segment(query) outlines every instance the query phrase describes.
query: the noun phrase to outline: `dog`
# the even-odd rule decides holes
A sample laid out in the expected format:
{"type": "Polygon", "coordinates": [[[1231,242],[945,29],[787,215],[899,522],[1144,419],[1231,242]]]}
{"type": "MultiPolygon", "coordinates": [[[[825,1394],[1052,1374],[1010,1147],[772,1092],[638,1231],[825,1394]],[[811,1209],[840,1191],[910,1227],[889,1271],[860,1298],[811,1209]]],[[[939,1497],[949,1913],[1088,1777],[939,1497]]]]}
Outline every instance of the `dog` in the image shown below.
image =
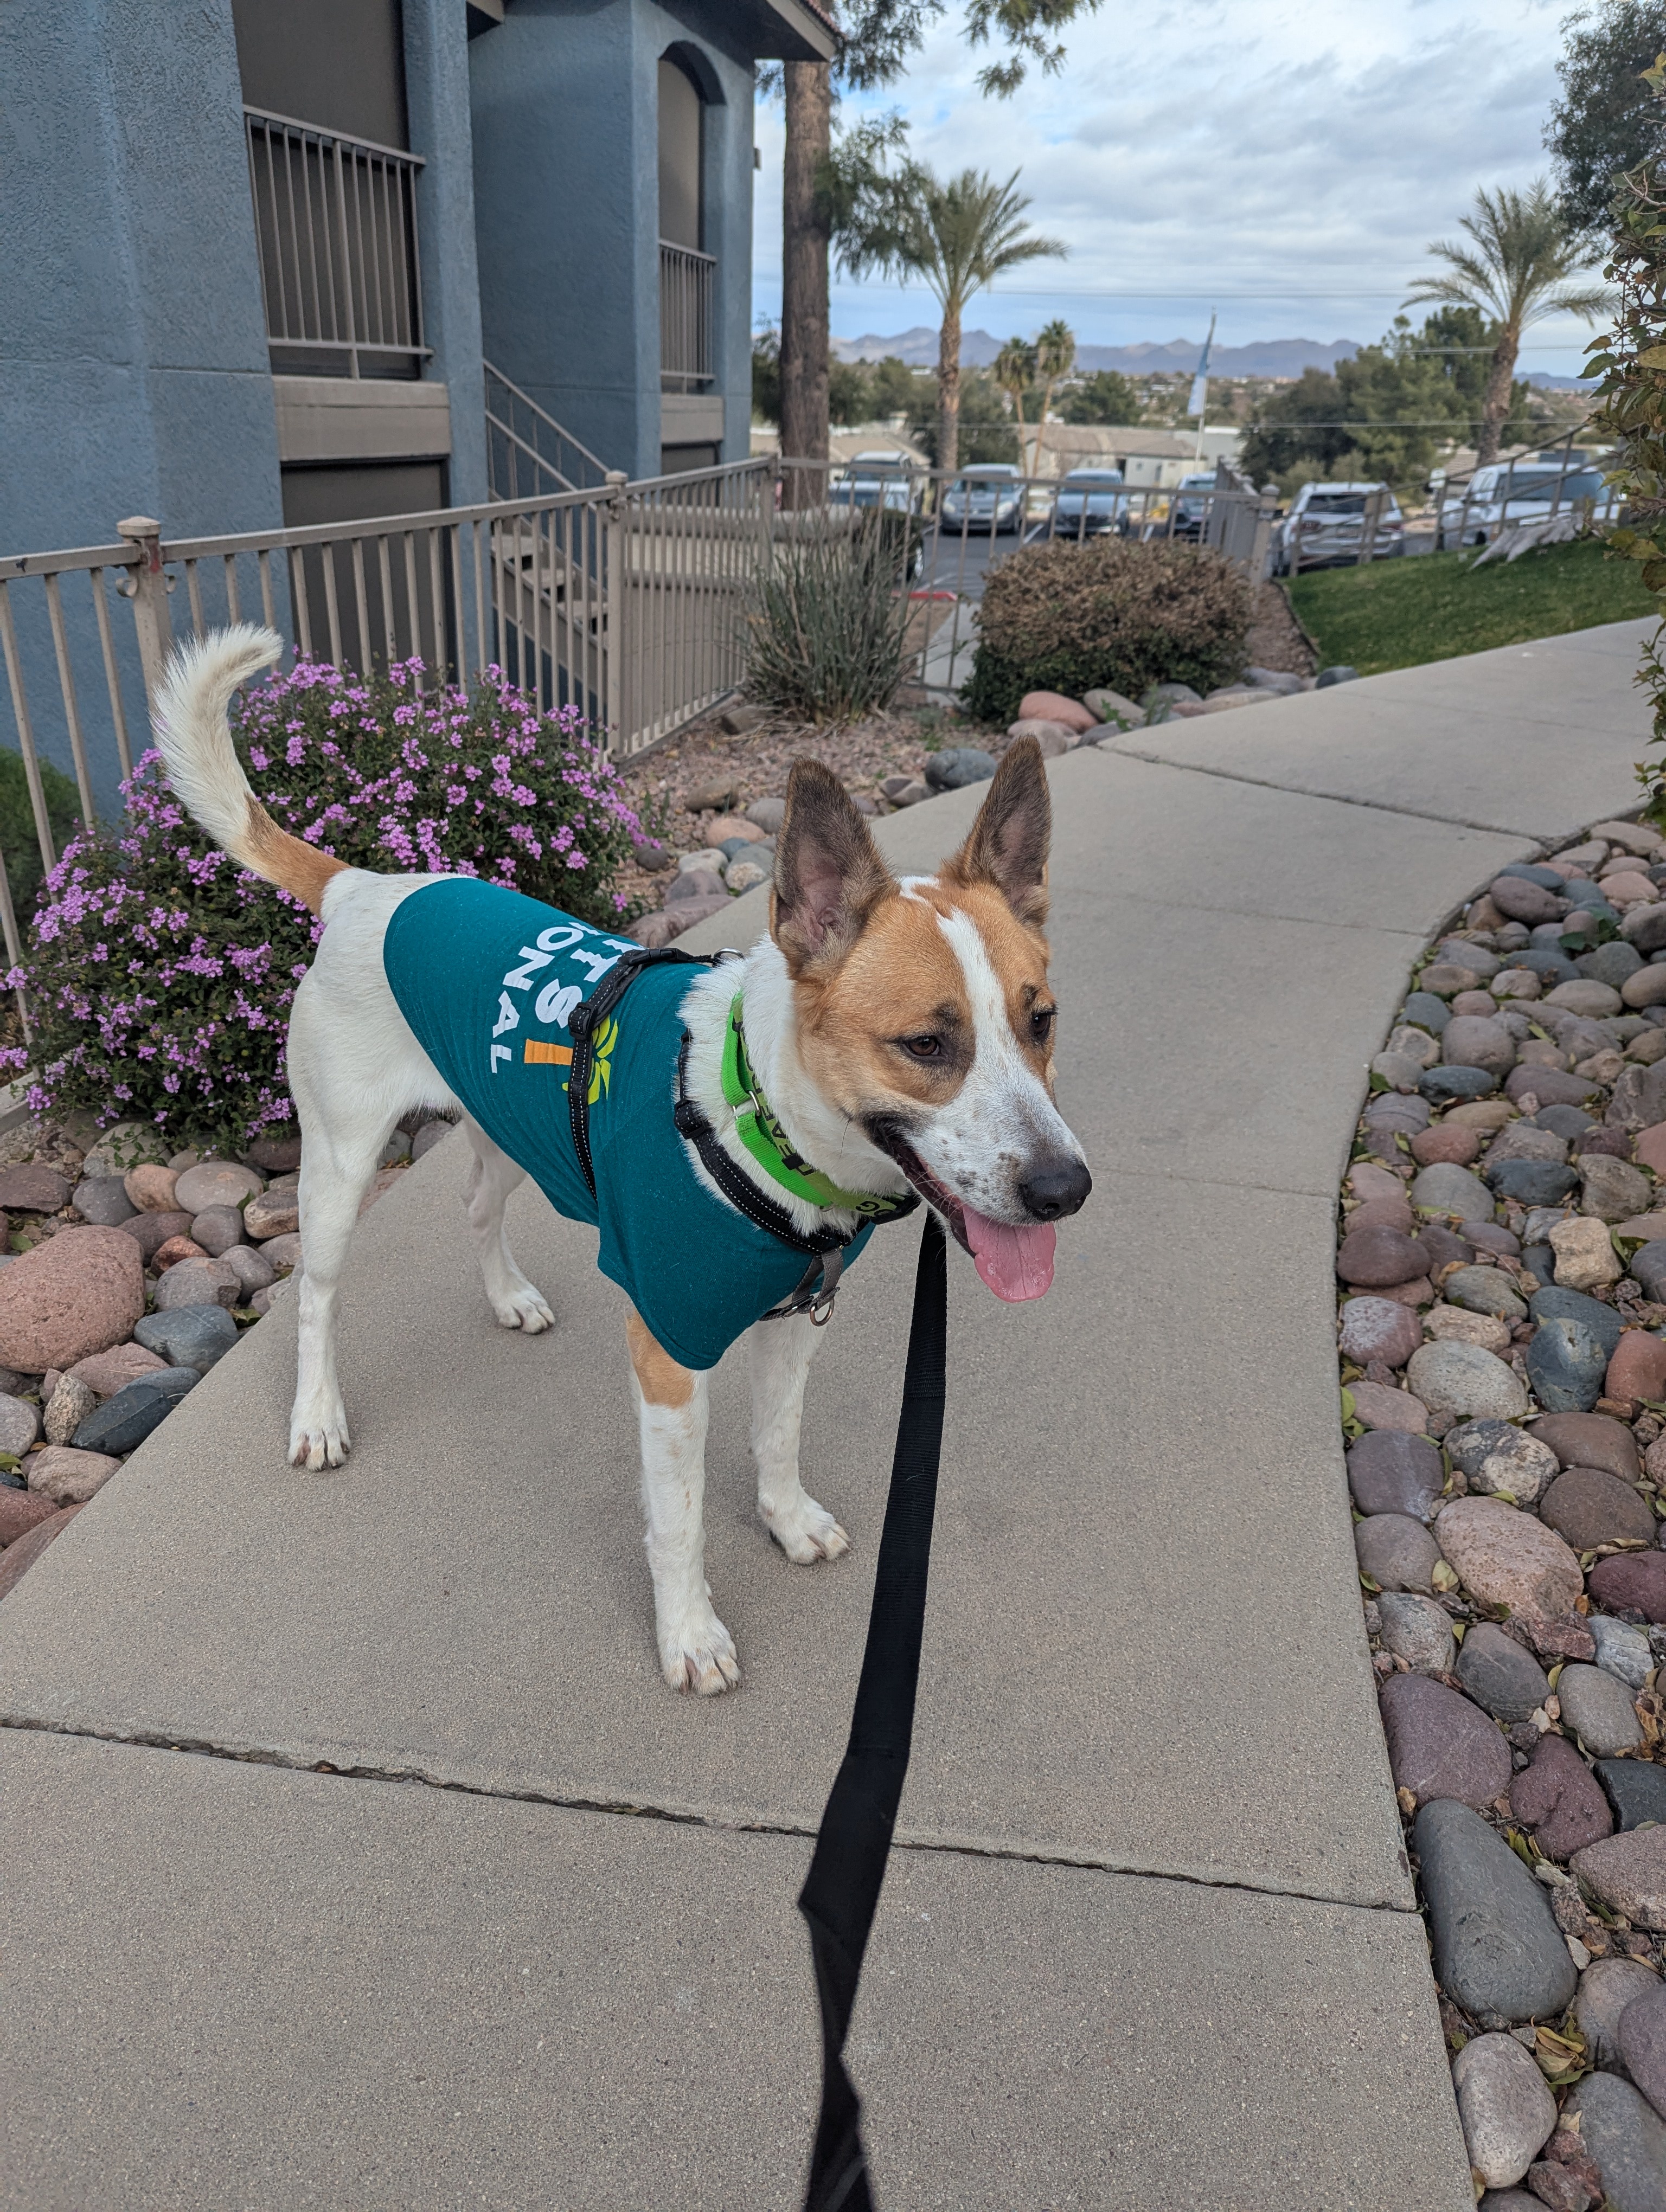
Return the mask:
{"type": "Polygon", "coordinates": [[[1005,753],[966,842],[932,877],[897,879],[840,781],[809,757],[793,765],[775,856],[768,937],[716,965],[644,965],[586,1046],[588,1085],[571,1081],[582,1006],[641,949],[477,878],[358,870],[282,830],[253,795],[236,757],[227,718],[233,693],[280,655],[275,633],[243,624],[188,644],[172,658],[155,712],[155,735],[173,791],[217,847],[322,917],[324,933],[291,1010],[287,1068],[302,1134],[297,1383],[289,1438],[291,1463],[314,1470],[343,1463],[350,1439],[335,1357],[340,1279],[361,1201],[396,1124],[416,1110],[460,1117],[471,1147],[465,1211],[496,1322],[533,1335],[553,1326],[551,1307],[516,1265],[504,1237],[504,1202],[530,1169],[560,1210],[599,1224],[601,1267],[632,1297],[627,1334],[639,1416],[642,1498],[660,1669],[672,1687],[709,1696],[739,1681],[737,1654],[704,1578],[702,1511],[708,1370],[728,1343],[746,1339],[760,1517],[790,1561],[806,1565],[846,1552],[846,1532],[800,1486],[798,1455],[805,1382],[842,1265],[883,1222],[925,1202],[1003,1299],[1037,1297],[1051,1282],[1055,1222],[1080,1208],[1091,1186],[1082,1150],[1054,1103],[1057,1003],[1048,981],[1049,793],[1039,749],[1027,738],[1005,753]],[[581,1097],[593,1198],[581,1176],[575,1091],[581,1097]]]}

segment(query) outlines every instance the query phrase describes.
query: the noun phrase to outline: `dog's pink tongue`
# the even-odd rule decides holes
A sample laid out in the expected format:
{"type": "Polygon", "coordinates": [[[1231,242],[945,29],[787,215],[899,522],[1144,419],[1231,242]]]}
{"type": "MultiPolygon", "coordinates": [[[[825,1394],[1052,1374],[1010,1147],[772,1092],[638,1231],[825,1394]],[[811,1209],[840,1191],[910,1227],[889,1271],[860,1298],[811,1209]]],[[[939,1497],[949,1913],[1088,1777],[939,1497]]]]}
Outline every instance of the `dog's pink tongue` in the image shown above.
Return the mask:
{"type": "Polygon", "coordinates": [[[979,1276],[998,1297],[1007,1302],[1023,1302],[1043,1296],[1053,1280],[1055,1231],[1049,1223],[1013,1227],[993,1222],[967,1206],[964,1209],[967,1234],[979,1276]]]}

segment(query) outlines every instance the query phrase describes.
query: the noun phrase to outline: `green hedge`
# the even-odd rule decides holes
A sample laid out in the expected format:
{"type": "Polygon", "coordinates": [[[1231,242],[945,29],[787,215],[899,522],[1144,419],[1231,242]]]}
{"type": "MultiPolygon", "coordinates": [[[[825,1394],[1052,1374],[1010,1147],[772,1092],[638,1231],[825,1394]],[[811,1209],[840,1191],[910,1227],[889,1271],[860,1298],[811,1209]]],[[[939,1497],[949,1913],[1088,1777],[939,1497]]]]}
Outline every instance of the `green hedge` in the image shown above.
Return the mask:
{"type": "Polygon", "coordinates": [[[1253,593],[1245,574],[1213,550],[1170,541],[1143,544],[1108,538],[1085,544],[1059,543],[1022,548],[988,576],[978,617],[980,639],[964,699],[971,715],[985,724],[1011,722],[1025,692],[1043,688],[1079,699],[1089,689],[1109,687],[1136,699],[1153,683],[1181,681],[1204,693],[1241,675],[1253,593]]]}

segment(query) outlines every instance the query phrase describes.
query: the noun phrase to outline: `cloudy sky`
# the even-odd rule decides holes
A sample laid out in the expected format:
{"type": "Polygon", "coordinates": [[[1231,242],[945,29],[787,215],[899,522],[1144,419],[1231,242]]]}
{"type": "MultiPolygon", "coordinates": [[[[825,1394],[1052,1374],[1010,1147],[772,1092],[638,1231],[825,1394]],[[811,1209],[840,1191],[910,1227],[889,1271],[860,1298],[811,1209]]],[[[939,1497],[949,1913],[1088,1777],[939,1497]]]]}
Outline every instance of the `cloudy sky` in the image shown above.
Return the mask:
{"type": "MultiPolygon", "coordinates": [[[[1523,185],[1547,167],[1541,141],[1568,0],[1156,0],[1142,9],[1110,0],[1072,33],[1063,75],[1031,80],[1009,101],[984,100],[974,82],[977,62],[955,33],[958,7],[897,88],[861,106],[902,108],[916,151],[941,173],[974,163],[1004,175],[1019,167],[1035,226],[1069,245],[1067,260],[1032,264],[1011,285],[979,296],[966,319],[1003,337],[1062,313],[1085,343],[1200,338],[1215,307],[1222,344],[1290,337],[1367,341],[1382,334],[1436,237],[1451,236],[1477,185],[1523,185]]],[[[779,311],[781,118],[779,103],[759,104],[755,258],[757,313],[770,319],[779,311]]],[[[831,326],[837,336],[894,331],[937,319],[929,294],[887,284],[854,285],[835,275],[831,326]]],[[[1572,321],[1546,325],[1530,336],[1522,369],[1577,374],[1589,330],[1572,321]]]]}

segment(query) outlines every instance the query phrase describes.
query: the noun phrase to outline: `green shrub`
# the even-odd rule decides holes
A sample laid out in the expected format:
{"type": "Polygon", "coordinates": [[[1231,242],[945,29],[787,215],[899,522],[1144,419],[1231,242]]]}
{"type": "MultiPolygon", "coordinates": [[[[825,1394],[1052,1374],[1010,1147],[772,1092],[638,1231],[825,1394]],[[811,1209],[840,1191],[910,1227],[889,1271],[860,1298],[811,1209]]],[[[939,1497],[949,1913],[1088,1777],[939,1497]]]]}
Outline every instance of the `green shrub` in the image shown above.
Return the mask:
{"type": "MultiPolygon", "coordinates": [[[[0,748],[0,851],[4,854],[7,878],[20,930],[26,930],[44,872],[22,756],[0,748]]],[[[38,762],[55,848],[61,853],[80,823],[82,809],[76,783],[44,757],[38,762]]]]}
{"type": "Polygon", "coordinates": [[[877,508],[855,513],[815,508],[780,519],[781,530],[759,570],[747,617],[747,693],[773,712],[817,723],[842,723],[886,707],[903,678],[909,657],[908,633],[911,611],[905,579],[919,532],[911,516],[877,508]]]}
{"type": "Polygon", "coordinates": [[[1137,699],[1153,683],[1180,681],[1204,693],[1241,674],[1253,594],[1245,574],[1213,550],[1166,541],[1143,544],[1108,538],[1083,545],[1042,544],[1019,550],[988,576],[978,617],[980,640],[964,698],[971,714],[982,723],[1009,723],[1026,691],[1045,688],[1079,699],[1090,688],[1110,688],[1137,699]]]}

